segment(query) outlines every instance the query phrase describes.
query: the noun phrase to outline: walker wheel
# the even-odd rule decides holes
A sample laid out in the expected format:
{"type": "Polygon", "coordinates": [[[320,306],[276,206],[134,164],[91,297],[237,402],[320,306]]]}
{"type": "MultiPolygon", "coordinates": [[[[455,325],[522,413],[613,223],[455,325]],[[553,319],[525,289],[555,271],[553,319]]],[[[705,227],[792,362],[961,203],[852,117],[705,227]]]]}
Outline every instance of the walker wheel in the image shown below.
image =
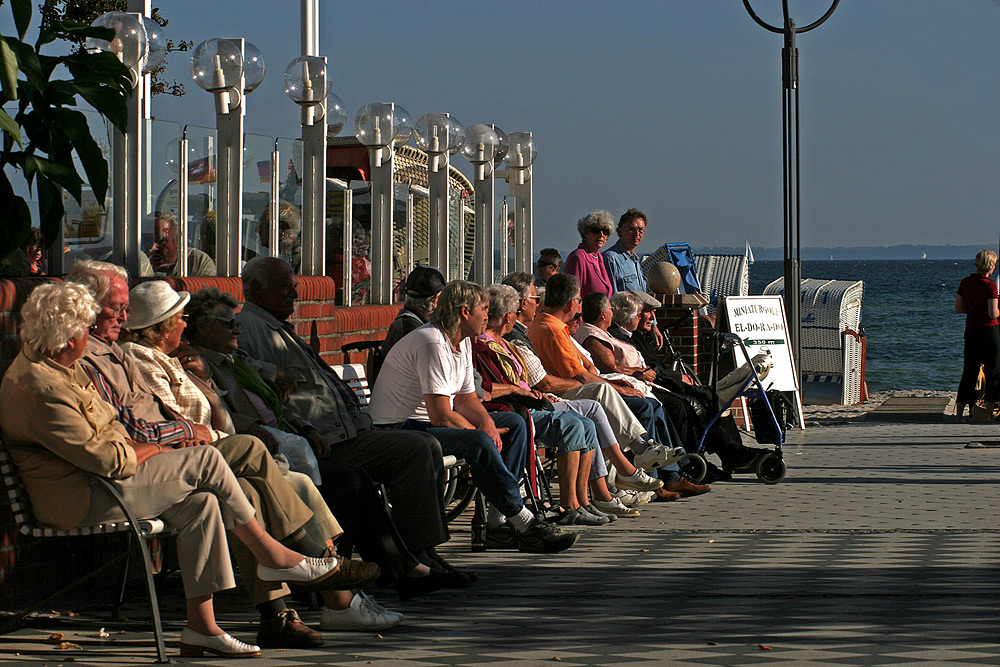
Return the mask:
{"type": "Polygon", "coordinates": [[[784,478],[787,471],[787,467],[779,452],[769,452],[759,457],[756,462],[755,471],[759,480],[766,484],[771,485],[781,482],[784,478]]]}
{"type": "Polygon", "coordinates": [[[695,453],[689,453],[684,461],[681,465],[682,472],[693,482],[698,483],[705,479],[708,469],[708,465],[706,460],[702,455],[695,453]]]}

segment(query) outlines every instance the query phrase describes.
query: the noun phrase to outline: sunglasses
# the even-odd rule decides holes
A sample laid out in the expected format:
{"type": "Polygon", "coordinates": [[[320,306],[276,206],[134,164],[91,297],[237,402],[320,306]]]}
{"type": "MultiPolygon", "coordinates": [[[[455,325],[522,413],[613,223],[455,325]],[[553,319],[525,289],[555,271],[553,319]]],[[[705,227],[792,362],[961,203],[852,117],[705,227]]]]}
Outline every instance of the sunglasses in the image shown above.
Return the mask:
{"type": "Polygon", "coordinates": [[[231,330],[235,330],[240,326],[239,322],[234,318],[223,318],[215,315],[214,319],[221,324],[231,330]]]}
{"type": "Polygon", "coordinates": [[[605,236],[609,236],[610,232],[607,229],[599,227],[589,227],[588,232],[599,235],[605,236]]]}

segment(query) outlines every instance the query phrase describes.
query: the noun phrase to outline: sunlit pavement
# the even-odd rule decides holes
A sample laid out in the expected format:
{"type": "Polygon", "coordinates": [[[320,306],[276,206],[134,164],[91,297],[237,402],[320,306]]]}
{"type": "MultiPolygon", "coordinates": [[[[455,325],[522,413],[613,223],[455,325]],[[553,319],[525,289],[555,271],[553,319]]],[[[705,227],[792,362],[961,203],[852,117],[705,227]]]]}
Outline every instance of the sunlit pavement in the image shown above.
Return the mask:
{"type": "MultiPolygon", "coordinates": [[[[267,650],[253,665],[347,664],[440,665],[544,664],[585,665],[675,663],[716,665],[797,664],[809,665],[1000,664],[1000,448],[966,448],[966,444],[1000,440],[997,426],[861,424],[814,427],[791,433],[784,453],[790,472],[783,483],[767,487],[746,474],[729,483],[716,483],[709,494],[676,502],[646,505],[638,519],[621,519],[607,527],[577,529],[582,537],[571,551],[554,555],[469,551],[468,519],[458,522],[451,542],[440,550],[457,565],[474,569],[481,579],[472,586],[401,603],[390,590],[374,594],[386,607],[406,613],[404,625],[381,633],[326,633],[327,646],[316,650],[267,650]]],[[[106,621],[78,598],[55,602],[59,611],[79,607],[80,617],[42,615],[0,641],[0,660],[8,663],[95,664],[152,663],[152,634],[139,624],[106,621]],[[56,650],[55,632],[80,649],[56,650]],[[96,636],[102,626],[111,637],[96,636]]],[[[242,640],[253,641],[256,617],[241,590],[218,597],[219,624],[242,640]]],[[[181,597],[174,586],[163,597],[170,656],[178,663],[233,665],[228,659],[179,659],[177,644],[183,621],[181,597]]],[[[142,597],[137,595],[125,613],[144,619],[142,597]]],[[[305,621],[318,627],[319,612],[296,605],[305,621]]]]}

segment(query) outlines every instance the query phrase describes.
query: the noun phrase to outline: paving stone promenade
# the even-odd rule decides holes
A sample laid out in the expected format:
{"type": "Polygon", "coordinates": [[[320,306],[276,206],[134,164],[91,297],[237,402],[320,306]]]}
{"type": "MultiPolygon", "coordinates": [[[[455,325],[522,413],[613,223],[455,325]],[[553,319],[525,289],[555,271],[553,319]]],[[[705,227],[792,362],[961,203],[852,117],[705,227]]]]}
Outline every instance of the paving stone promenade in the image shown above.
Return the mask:
{"type": "MultiPolygon", "coordinates": [[[[404,625],[381,634],[327,634],[327,647],[312,651],[271,651],[249,663],[261,667],[282,665],[607,665],[611,664],[796,665],[999,665],[1000,656],[1000,448],[966,448],[967,443],[1000,440],[997,426],[941,424],[859,424],[818,425],[790,434],[786,452],[790,474],[779,486],[765,486],[748,477],[714,485],[711,494],[678,502],[645,506],[642,517],[584,530],[576,548],[562,555],[542,556],[512,552],[468,553],[468,525],[458,525],[454,539],[443,551],[454,563],[474,568],[481,577],[475,586],[401,604],[390,592],[377,597],[389,607],[408,614],[404,625]]],[[[135,626],[108,622],[82,608],[78,617],[44,615],[0,641],[0,662],[103,665],[150,663],[155,656],[149,635],[135,626]],[[57,652],[48,637],[58,631],[82,649],[57,652]],[[112,641],[97,638],[99,627],[106,626],[112,641]]],[[[219,598],[220,624],[243,640],[253,640],[254,620],[241,593],[219,598]]],[[[231,661],[178,659],[176,644],[182,624],[180,596],[168,593],[164,598],[169,648],[177,663],[224,665],[231,661]]],[[[318,622],[318,611],[302,610],[306,622],[318,622]]],[[[142,618],[141,604],[133,604],[128,612],[142,618]]],[[[64,610],[81,601],[56,602],[64,610]]]]}

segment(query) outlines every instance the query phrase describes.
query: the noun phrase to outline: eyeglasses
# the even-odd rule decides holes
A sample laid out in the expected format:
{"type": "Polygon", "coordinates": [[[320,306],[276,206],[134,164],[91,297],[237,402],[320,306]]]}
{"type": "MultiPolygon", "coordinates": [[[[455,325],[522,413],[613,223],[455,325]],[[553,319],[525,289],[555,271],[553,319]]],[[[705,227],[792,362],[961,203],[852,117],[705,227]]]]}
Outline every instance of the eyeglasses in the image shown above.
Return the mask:
{"type": "Polygon", "coordinates": [[[610,232],[606,228],[596,227],[590,227],[587,231],[594,234],[599,235],[606,236],[610,236],[610,232]]]}
{"type": "Polygon", "coordinates": [[[536,301],[541,299],[541,297],[537,295],[531,295],[524,298],[531,299],[536,300],[536,301]]]}
{"type": "Polygon", "coordinates": [[[621,228],[621,231],[628,232],[633,232],[639,234],[644,234],[645,230],[645,227],[639,227],[625,226],[621,228]]]}
{"type": "Polygon", "coordinates": [[[221,324],[226,327],[232,330],[239,328],[240,324],[235,318],[223,318],[215,315],[214,319],[221,324]]]}
{"type": "Polygon", "coordinates": [[[101,304],[115,317],[119,317],[123,315],[128,316],[130,309],[128,304],[113,307],[106,304],[101,304]]]}

